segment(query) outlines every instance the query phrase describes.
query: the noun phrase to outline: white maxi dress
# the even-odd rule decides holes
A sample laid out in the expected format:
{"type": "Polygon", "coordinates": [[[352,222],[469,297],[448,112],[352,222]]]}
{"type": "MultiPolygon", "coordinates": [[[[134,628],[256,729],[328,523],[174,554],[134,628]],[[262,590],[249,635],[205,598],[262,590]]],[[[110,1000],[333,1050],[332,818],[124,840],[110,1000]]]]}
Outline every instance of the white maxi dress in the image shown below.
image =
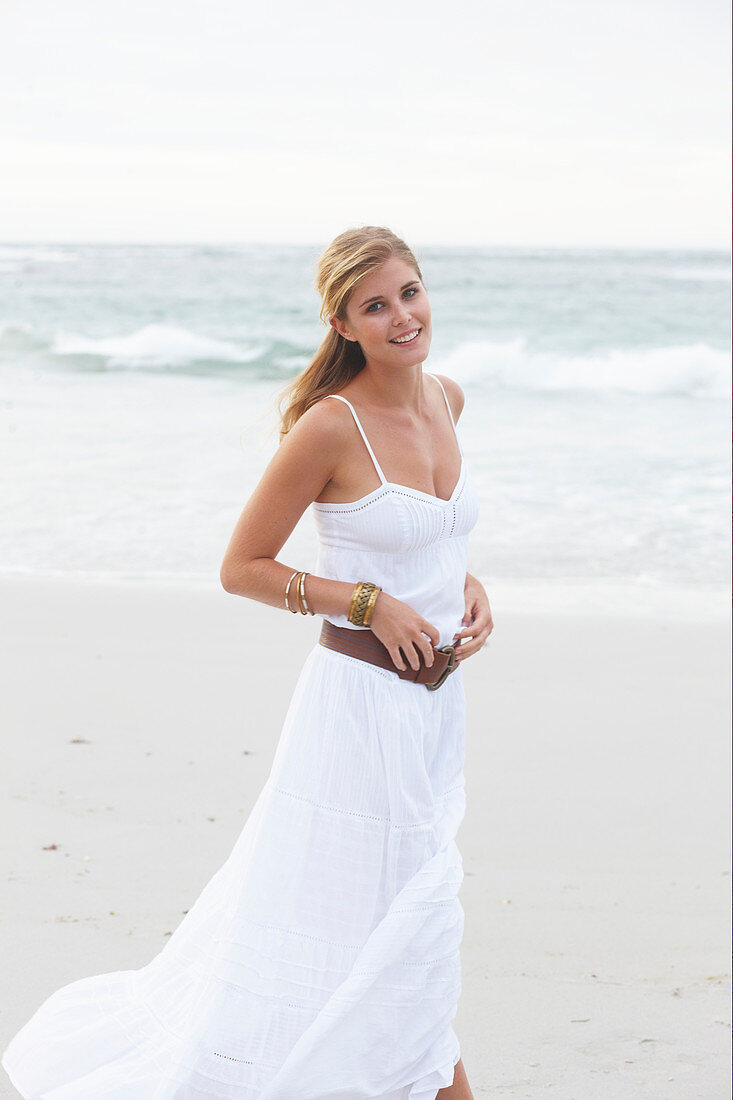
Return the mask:
{"type": "MultiPolygon", "coordinates": [[[[461,989],[460,956],[464,913],[457,894],[464,875],[455,836],[465,813],[465,702],[461,664],[436,691],[316,643],[307,656],[293,693],[269,776],[227,861],[211,879],[160,953],[144,968],[83,978],[53,993],[11,1041],[1,1062],[23,1098],[60,1100],[434,1100],[439,1089],[451,1084],[461,1049],[452,1025],[461,989]]],[[[344,581],[371,580],[424,615],[440,631],[439,645],[449,644],[462,624],[468,536],[479,515],[477,498],[446,397],[462,463],[458,480],[449,500],[386,481],[352,405],[348,403],[382,483],[354,503],[312,503],[320,542],[315,574],[344,581]]],[[[335,625],[351,626],[344,616],[332,616],[335,625]]]]}

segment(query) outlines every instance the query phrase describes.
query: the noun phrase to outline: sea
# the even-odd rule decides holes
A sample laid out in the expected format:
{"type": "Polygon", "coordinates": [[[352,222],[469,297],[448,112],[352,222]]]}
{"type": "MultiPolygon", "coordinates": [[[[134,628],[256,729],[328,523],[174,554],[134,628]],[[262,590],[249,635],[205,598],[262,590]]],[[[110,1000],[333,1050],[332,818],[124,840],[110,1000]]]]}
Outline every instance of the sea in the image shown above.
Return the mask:
{"type": "MultiPolygon", "coordinates": [[[[458,428],[480,497],[480,517],[470,539],[469,569],[486,584],[494,608],[540,611],[662,612],[672,616],[727,614],[730,597],[730,254],[702,251],[417,246],[412,242],[431,301],[434,338],[423,369],[455,378],[467,396],[458,428]]],[[[0,528],[0,574],[158,580],[218,585],[219,567],[235,522],[277,446],[277,403],[284,385],[307,366],[325,334],[314,278],[321,245],[0,244],[0,372],[2,524],[0,528]]],[[[314,568],[316,544],[312,512],[308,508],[277,558],[293,568],[314,568]]]]}

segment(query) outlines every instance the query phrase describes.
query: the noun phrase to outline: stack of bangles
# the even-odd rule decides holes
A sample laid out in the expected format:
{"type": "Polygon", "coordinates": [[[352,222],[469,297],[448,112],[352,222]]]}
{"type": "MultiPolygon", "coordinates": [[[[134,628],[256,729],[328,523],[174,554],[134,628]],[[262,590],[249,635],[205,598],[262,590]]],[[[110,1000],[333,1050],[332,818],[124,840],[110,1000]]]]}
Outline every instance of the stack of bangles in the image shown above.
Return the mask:
{"type": "MultiPolygon", "coordinates": [[[[354,587],[351,598],[347,616],[348,621],[354,625],[368,627],[370,623],[378,595],[382,591],[381,587],[371,582],[359,581],[354,587]]],[[[293,613],[314,614],[308,605],[305,593],[305,579],[309,574],[304,571],[295,571],[291,575],[285,587],[285,608],[293,613]],[[296,606],[291,606],[289,595],[291,585],[295,579],[296,606]]]]}
{"type": "Polygon", "coordinates": [[[305,594],[305,579],[308,573],[304,572],[294,571],[290,577],[285,588],[285,608],[293,613],[309,614],[313,615],[314,613],[308,606],[305,594]],[[289,600],[289,592],[292,581],[296,578],[295,590],[296,596],[297,606],[291,607],[289,600]]]}

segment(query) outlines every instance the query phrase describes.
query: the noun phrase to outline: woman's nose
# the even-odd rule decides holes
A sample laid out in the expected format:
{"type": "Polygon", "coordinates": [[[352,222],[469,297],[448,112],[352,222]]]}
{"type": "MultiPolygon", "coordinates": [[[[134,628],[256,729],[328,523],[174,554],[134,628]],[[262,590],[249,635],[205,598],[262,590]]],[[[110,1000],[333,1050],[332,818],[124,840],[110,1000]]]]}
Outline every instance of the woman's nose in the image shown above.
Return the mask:
{"type": "Polygon", "coordinates": [[[396,308],[394,314],[394,322],[396,326],[403,325],[406,320],[410,318],[410,313],[405,307],[404,303],[400,303],[396,308]]]}

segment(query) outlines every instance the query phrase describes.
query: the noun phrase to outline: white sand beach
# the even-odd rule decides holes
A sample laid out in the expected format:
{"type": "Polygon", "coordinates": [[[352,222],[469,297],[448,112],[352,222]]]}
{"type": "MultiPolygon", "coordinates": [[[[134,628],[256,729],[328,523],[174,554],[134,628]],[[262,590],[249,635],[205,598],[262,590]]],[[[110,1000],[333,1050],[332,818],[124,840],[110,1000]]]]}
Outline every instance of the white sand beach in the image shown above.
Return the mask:
{"type": "MultiPolygon", "coordinates": [[[[498,592],[490,645],[463,665],[468,701],[466,818],[457,837],[466,875],[460,895],[466,916],[462,953],[463,991],[455,1027],[475,1097],[556,1097],[562,1100],[720,1100],[729,1094],[729,645],[724,617],[676,620],[673,604],[666,615],[540,614],[503,610],[498,592]]],[[[155,954],[230,850],[267,776],[292,688],[320,624],[229,595],[215,585],[134,581],[2,579],[3,748],[2,1046],[51,991],[84,975],[143,966],[155,954]]],[[[16,1095],[3,1074],[0,1098],[16,1095]]]]}

